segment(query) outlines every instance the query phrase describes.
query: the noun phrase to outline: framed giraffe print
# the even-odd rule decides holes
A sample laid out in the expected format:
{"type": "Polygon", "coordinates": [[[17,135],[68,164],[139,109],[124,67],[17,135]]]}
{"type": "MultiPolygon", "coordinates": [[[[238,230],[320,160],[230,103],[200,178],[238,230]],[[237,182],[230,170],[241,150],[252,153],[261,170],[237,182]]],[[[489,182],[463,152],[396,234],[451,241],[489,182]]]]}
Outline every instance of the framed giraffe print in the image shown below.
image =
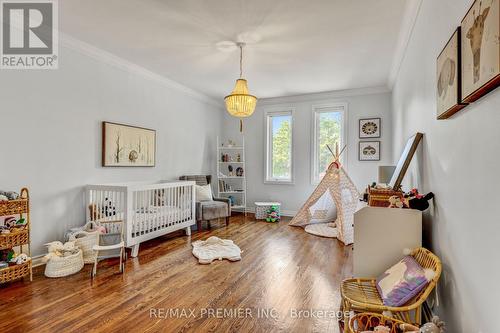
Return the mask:
{"type": "Polygon", "coordinates": [[[461,28],[458,27],[440,54],[437,59],[437,119],[447,119],[457,112],[464,108],[468,104],[462,103],[461,92],[461,58],[460,54],[461,34],[461,28]]]}
{"type": "Polygon", "coordinates": [[[461,42],[462,70],[462,102],[467,103],[474,102],[500,85],[500,11],[499,4],[500,0],[476,0],[462,21],[461,26],[462,33],[461,42]]]}

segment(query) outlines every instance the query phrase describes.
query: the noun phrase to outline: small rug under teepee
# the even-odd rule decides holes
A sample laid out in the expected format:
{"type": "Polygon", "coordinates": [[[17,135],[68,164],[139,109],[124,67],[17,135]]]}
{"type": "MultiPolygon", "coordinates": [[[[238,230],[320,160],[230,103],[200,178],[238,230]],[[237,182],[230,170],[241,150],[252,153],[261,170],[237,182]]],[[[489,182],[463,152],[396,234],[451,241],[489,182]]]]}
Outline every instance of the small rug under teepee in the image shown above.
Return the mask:
{"type": "Polygon", "coordinates": [[[192,253],[198,259],[200,264],[209,264],[213,261],[219,259],[217,260],[227,259],[231,261],[236,261],[241,260],[241,249],[231,240],[221,239],[217,237],[213,236],[204,241],[199,240],[192,243],[193,249],[192,253]]]}
{"type": "Polygon", "coordinates": [[[319,223],[317,224],[312,224],[305,226],[305,231],[310,234],[318,236],[332,238],[336,238],[338,235],[338,231],[335,223],[319,223]]]}

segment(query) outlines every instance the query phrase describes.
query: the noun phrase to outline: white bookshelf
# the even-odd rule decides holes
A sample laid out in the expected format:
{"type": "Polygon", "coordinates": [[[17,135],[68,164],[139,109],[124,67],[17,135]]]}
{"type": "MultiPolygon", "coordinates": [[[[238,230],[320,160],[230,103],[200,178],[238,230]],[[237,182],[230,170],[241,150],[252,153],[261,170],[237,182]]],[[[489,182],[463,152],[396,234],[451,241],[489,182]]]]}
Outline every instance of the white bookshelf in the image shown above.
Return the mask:
{"type": "Polygon", "coordinates": [[[229,147],[228,142],[221,142],[219,136],[217,140],[217,192],[219,197],[228,197],[232,196],[235,200],[235,204],[231,206],[231,210],[240,211],[246,214],[247,210],[246,185],[245,147],[244,142],[244,136],[241,137],[241,142],[237,142],[233,145],[229,147]],[[236,169],[240,167],[243,169],[243,176],[236,176],[236,169]],[[232,166],[233,174],[229,176],[229,166],[232,166]],[[228,161],[223,160],[223,155],[227,155],[228,161]]]}

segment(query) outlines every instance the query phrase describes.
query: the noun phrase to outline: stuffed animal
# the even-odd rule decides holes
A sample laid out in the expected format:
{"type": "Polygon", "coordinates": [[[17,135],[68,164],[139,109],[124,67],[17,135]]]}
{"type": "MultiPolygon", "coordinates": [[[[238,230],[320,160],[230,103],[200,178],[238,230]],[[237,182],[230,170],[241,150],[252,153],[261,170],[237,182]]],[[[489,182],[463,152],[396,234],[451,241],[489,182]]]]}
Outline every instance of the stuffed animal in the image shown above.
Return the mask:
{"type": "Polygon", "coordinates": [[[419,329],[418,327],[408,324],[401,324],[400,327],[401,331],[407,333],[443,333],[445,330],[445,323],[438,318],[440,317],[434,316],[431,322],[425,324],[419,329]]]}
{"type": "Polygon", "coordinates": [[[6,192],[4,195],[10,200],[17,200],[19,198],[19,194],[17,192],[9,191],[11,192],[6,192]]]}
{"type": "Polygon", "coordinates": [[[17,221],[16,222],[16,218],[12,216],[9,216],[4,219],[4,226],[8,228],[10,228],[14,227],[17,221]]]}
{"type": "Polygon", "coordinates": [[[47,262],[52,258],[56,256],[60,257],[64,257],[72,255],[78,253],[79,249],[80,248],[76,247],[74,242],[72,241],[67,242],[63,244],[62,242],[58,241],[53,241],[53,242],[45,244],[48,248],[48,253],[43,259],[44,262],[47,262]]]}
{"type": "Polygon", "coordinates": [[[279,222],[280,218],[279,207],[276,205],[272,205],[268,211],[267,209],[267,216],[266,221],[269,222],[279,222]]]}
{"type": "Polygon", "coordinates": [[[90,217],[92,221],[93,221],[97,220],[101,218],[101,213],[100,213],[98,208],[96,204],[91,204],[89,205],[90,217]]]}
{"type": "Polygon", "coordinates": [[[31,258],[26,255],[26,254],[23,253],[19,255],[15,258],[15,263],[18,265],[20,265],[25,263],[31,258]]]}
{"type": "Polygon", "coordinates": [[[417,190],[413,189],[410,193],[405,196],[407,201],[408,208],[424,211],[428,208],[429,208],[429,203],[428,201],[434,198],[434,193],[430,192],[424,196],[419,194],[417,190]]]}
{"type": "Polygon", "coordinates": [[[405,208],[405,206],[404,199],[400,197],[395,195],[396,196],[391,196],[388,200],[390,204],[389,208],[405,208]]]}
{"type": "Polygon", "coordinates": [[[8,197],[2,194],[0,194],[0,202],[4,201],[8,201],[9,200],[8,197]]]}
{"type": "Polygon", "coordinates": [[[390,333],[391,331],[389,327],[378,325],[380,326],[375,327],[373,331],[364,331],[360,333],[370,333],[374,332],[381,333],[390,333]]]}

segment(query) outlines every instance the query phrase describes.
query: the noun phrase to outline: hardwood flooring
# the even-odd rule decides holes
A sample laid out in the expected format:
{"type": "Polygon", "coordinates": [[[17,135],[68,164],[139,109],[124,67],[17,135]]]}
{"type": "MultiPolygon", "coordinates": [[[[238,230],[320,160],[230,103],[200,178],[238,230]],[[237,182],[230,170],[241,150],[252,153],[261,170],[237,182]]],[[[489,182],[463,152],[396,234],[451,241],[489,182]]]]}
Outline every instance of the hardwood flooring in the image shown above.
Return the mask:
{"type": "Polygon", "coordinates": [[[345,277],[351,275],[352,247],[345,247],[336,240],[317,237],[307,234],[300,228],[288,227],[286,218],[278,224],[271,224],[240,215],[232,217],[227,228],[221,219],[219,228],[214,221],[211,230],[204,230],[189,237],[180,234],[161,237],[140,245],[139,257],[127,260],[125,276],[118,274],[118,266],[115,261],[101,262],[94,284],[90,282],[90,264],[79,273],[65,278],[50,279],[43,277],[43,267],[36,268],[32,283],[19,281],[0,288],[0,332],[294,332],[338,332],[338,323],[333,316],[340,304],[339,282],[345,277]],[[244,252],[240,262],[217,261],[209,265],[199,265],[191,253],[190,242],[213,235],[234,240],[244,252]]]}

